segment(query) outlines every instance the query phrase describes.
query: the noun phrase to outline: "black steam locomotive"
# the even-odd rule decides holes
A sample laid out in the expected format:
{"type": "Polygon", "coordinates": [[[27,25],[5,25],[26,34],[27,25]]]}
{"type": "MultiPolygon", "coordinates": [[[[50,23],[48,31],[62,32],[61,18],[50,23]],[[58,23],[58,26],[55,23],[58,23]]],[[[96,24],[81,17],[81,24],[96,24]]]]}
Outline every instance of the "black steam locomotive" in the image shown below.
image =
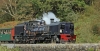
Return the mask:
{"type": "Polygon", "coordinates": [[[74,35],[74,24],[69,22],[54,22],[54,19],[51,19],[51,23],[48,25],[46,24],[44,20],[42,20],[30,21],[19,24],[15,26],[14,31],[15,31],[14,40],[15,43],[60,43],[71,42],[75,42],[76,40],[76,35],[74,35]]]}

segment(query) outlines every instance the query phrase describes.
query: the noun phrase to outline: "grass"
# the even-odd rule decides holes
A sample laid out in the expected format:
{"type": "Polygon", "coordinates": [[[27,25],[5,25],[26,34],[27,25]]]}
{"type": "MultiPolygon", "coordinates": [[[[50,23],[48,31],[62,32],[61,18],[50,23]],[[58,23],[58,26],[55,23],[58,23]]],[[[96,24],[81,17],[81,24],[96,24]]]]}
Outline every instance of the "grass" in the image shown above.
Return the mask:
{"type": "Polygon", "coordinates": [[[98,49],[94,48],[88,48],[88,50],[86,51],[100,51],[98,49]]]}
{"type": "Polygon", "coordinates": [[[8,48],[5,46],[6,47],[0,46],[0,51],[20,51],[20,49],[18,48],[8,48]]]}

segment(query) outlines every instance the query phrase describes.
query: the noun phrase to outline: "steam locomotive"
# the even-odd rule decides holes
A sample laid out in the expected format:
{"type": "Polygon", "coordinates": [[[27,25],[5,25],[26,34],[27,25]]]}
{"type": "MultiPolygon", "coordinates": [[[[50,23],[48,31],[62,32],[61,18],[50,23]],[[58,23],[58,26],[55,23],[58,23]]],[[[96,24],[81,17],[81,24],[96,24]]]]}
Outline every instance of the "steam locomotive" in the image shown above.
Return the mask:
{"type": "MultiPolygon", "coordinates": [[[[12,39],[6,40],[7,39],[3,40],[0,39],[0,41],[5,41],[17,43],[32,43],[30,44],[35,43],[33,44],[38,43],[62,43],[71,42],[75,42],[76,40],[76,35],[74,35],[74,24],[70,22],[54,22],[54,19],[50,19],[51,21],[51,23],[50,24],[46,24],[44,20],[37,20],[24,22],[17,25],[13,28],[9,29],[10,31],[11,29],[10,34],[11,34],[10,37],[12,39]]],[[[0,30],[2,30],[1,28],[0,30]]],[[[6,36],[5,38],[7,38],[6,36]]]]}

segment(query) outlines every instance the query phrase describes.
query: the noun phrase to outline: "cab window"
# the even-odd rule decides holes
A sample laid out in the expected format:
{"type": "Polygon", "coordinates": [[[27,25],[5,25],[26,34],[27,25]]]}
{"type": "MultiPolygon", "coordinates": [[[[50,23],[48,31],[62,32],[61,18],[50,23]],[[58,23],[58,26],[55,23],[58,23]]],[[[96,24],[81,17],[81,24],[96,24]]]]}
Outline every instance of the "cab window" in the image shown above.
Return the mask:
{"type": "Polygon", "coordinates": [[[70,24],[70,29],[73,30],[74,30],[74,25],[72,24],[70,24]]]}
{"type": "Polygon", "coordinates": [[[65,24],[62,24],[61,27],[61,29],[65,29],[65,24]]]}

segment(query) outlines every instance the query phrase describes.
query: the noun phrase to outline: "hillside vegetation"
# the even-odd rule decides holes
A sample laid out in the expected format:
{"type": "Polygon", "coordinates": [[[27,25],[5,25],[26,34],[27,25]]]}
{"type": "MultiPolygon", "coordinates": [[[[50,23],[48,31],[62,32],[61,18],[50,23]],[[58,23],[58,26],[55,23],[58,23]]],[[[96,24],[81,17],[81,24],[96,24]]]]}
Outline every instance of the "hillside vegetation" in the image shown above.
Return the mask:
{"type": "Polygon", "coordinates": [[[78,38],[77,39],[78,44],[79,42],[86,43],[93,43],[100,42],[100,19],[99,21],[100,17],[100,13],[99,15],[100,11],[100,8],[98,4],[100,3],[100,1],[99,0],[95,0],[94,3],[94,5],[90,6],[87,7],[84,13],[85,14],[80,14],[80,18],[81,17],[76,23],[75,21],[75,33],[76,33],[78,38]]]}
{"type": "Polygon", "coordinates": [[[20,22],[33,19],[36,18],[42,17],[41,16],[44,12],[48,12],[50,11],[54,13],[57,17],[61,19],[61,21],[72,22],[75,24],[75,34],[77,35],[77,39],[76,43],[91,43],[100,42],[100,19],[99,21],[100,17],[100,1],[98,0],[70,0],[72,1],[68,0],[43,0],[39,1],[41,0],[29,0],[31,1],[25,0],[10,0],[10,1],[4,0],[3,2],[2,0],[2,4],[3,4],[4,1],[5,1],[6,4],[4,4],[6,5],[0,5],[1,10],[0,8],[0,27],[3,28],[13,27],[20,22]],[[7,9],[8,8],[10,9],[7,9]]]}
{"type": "Polygon", "coordinates": [[[19,21],[11,21],[7,22],[0,24],[0,28],[12,28],[19,23],[21,22],[19,21]]]}

